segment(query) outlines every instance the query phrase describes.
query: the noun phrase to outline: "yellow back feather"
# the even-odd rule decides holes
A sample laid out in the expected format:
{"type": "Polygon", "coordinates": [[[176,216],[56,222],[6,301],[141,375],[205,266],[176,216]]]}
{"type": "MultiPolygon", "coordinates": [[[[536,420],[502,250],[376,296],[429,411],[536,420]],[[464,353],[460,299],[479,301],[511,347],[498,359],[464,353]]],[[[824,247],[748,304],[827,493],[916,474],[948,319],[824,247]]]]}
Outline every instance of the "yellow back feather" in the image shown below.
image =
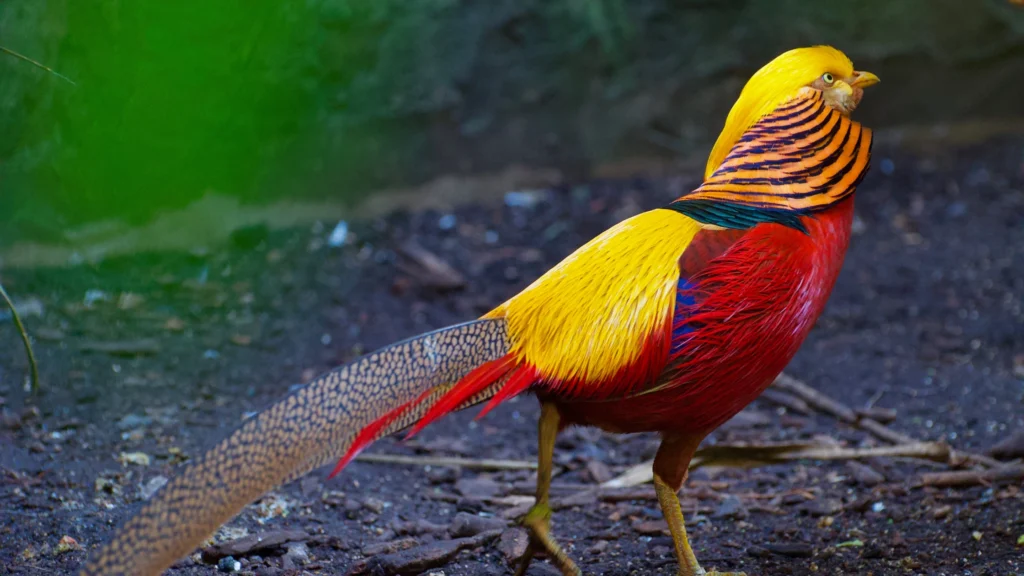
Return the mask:
{"type": "Polygon", "coordinates": [[[853,64],[844,53],[830,46],[815,46],[790,50],[778,56],[755,73],[746,84],[730,113],[711,153],[706,167],[705,178],[710,177],[745,131],[760,119],[797,94],[801,88],[810,84],[827,72],[838,78],[850,77],[854,71],[853,64]]]}
{"type": "Polygon", "coordinates": [[[658,209],[642,213],[619,223],[584,245],[521,292],[486,316],[507,318],[512,354],[534,366],[544,377],[556,380],[577,380],[594,383],[604,381],[638,358],[651,334],[664,328],[673,311],[679,273],[678,259],[700,229],[697,222],[675,211],[658,209]]]}

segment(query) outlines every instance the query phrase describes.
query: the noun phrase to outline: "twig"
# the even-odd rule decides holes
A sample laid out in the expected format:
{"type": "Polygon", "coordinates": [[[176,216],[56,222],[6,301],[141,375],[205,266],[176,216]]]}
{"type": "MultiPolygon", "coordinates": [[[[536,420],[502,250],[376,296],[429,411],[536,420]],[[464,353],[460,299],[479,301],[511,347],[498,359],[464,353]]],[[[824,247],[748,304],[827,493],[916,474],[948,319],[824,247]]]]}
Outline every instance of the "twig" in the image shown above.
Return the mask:
{"type": "MultiPolygon", "coordinates": [[[[878,457],[906,457],[945,462],[949,460],[951,450],[945,443],[931,442],[913,442],[901,445],[863,448],[844,448],[832,445],[804,444],[757,445],[718,445],[698,450],[690,464],[690,470],[706,466],[750,467],[763,464],[802,460],[854,460],[878,457]]],[[[601,484],[601,488],[622,488],[644,484],[653,480],[652,460],[635,465],[619,476],[601,484]]]]}
{"type": "Polygon", "coordinates": [[[984,485],[995,483],[1013,481],[1024,479],[1024,465],[1005,465],[980,471],[974,470],[926,473],[921,476],[923,486],[942,487],[962,487],[984,485]]]}
{"type": "Polygon", "coordinates": [[[864,430],[881,439],[891,443],[898,444],[910,442],[915,442],[913,438],[893,430],[882,424],[870,418],[859,418],[854,424],[864,430]]]}
{"type": "Polygon", "coordinates": [[[769,388],[762,393],[761,398],[800,414],[808,415],[812,413],[810,406],[803,400],[789,393],[771,388],[769,388]]]}
{"type": "Polygon", "coordinates": [[[22,60],[34,65],[66,81],[72,85],[76,85],[76,83],[63,75],[35,60],[7,48],[0,46],[0,52],[3,52],[22,60]]]}
{"type": "Polygon", "coordinates": [[[801,399],[809,405],[819,410],[827,413],[846,423],[856,424],[858,420],[856,413],[851,409],[832,399],[799,380],[783,373],[778,376],[773,385],[801,399]]]}
{"type": "Polygon", "coordinates": [[[1,283],[0,285],[0,295],[9,307],[11,311],[13,321],[16,327],[19,332],[25,348],[30,367],[31,390],[34,393],[39,391],[39,376],[36,358],[30,340],[15,306],[1,283]]]}
{"type": "Polygon", "coordinates": [[[423,466],[456,467],[471,469],[496,471],[501,470],[537,470],[537,464],[533,462],[510,460],[484,459],[474,459],[453,457],[411,456],[388,454],[360,454],[355,460],[366,462],[423,466]]]}
{"type": "Polygon", "coordinates": [[[727,465],[734,466],[748,464],[773,463],[800,460],[855,460],[878,457],[897,457],[916,458],[944,462],[949,460],[951,450],[947,444],[938,442],[913,442],[899,445],[862,448],[848,448],[826,445],[799,445],[733,446],[729,445],[713,446],[698,451],[690,469],[714,465],[727,465]]]}
{"type": "Polygon", "coordinates": [[[467,281],[464,275],[455,269],[439,256],[423,247],[413,240],[409,240],[399,247],[399,253],[411,263],[401,261],[397,264],[403,271],[418,278],[425,286],[442,291],[456,290],[465,287],[467,281]]]}
{"type": "MultiPolygon", "coordinates": [[[[913,438],[891,429],[875,420],[865,417],[854,410],[823,394],[800,380],[783,373],[774,381],[774,387],[781,389],[803,400],[810,406],[827,413],[844,422],[852,425],[870,433],[881,440],[898,445],[910,444],[918,442],[913,438]]],[[[995,467],[1001,465],[998,461],[992,458],[982,455],[954,449],[950,454],[949,463],[956,465],[969,462],[988,467],[995,467]]]]}

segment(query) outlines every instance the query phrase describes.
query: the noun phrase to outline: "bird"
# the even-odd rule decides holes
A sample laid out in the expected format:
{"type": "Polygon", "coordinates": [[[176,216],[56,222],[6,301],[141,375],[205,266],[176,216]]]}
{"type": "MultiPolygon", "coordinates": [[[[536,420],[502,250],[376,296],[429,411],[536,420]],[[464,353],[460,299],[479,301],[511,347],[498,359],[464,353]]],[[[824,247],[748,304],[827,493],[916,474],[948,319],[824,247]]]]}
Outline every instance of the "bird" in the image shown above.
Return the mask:
{"type": "Polygon", "coordinates": [[[248,504],[269,490],[334,462],[332,477],[375,440],[407,429],[410,436],[446,414],[483,403],[479,418],[511,397],[529,392],[540,401],[536,501],[521,520],[530,537],[515,574],[524,575],[533,558],[542,554],[566,576],[582,572],[551,531],[550,483],[556,435],[567,426],[593,426],[612,433],[656,432],[661,439],[653,464],[656,495],[673,539],[679,576],[740,574],[704,570],[690,546],[677,493],[685,481],[691,457],[706,436],[749,404],[778,376],[800,347],[823,310],[839,274],[850,241],[855,191],[870,167],[872,131],[850,118],[868,87],[879,82],[877,75],[856,69],[844,53],[828,45],[794,48],[772,59],[750,77],[732,107],[709,156],[701,185],[670,202],[623,220],[587,242],[518,293],[479,318],[394,343],[323,374],[248,420],[184,469],[147,501],[81,569],[81,575],[155,575],[189,552],[248,504]]]}

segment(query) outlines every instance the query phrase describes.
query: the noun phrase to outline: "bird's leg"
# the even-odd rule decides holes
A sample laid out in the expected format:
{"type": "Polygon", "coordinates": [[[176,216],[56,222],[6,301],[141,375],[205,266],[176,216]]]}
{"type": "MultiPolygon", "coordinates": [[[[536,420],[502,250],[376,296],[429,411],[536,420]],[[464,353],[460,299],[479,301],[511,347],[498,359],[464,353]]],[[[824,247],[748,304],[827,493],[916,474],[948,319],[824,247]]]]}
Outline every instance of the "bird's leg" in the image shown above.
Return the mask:
{"type": "Polygon", "coordinates": [[[549,490],[551,481],[554,446],[559,427],[560,416],[554,404],[542,402],[541,414],[539,422],[539,441],[536,501],[522,521],[523,526],[530,532],[530,540],[526,551],[516,572],[516,576],[525,576],[528,567],[535,553],[541,550],[545,552],[565,576],[578,576],[582,574],[580,570],[550,534],[550,526],[551,510],[549,500],[549,490]]]}
{"type": "Polygon", "coordinates": [[[677,493],[685,480],[690,460],[704,436],[686,436],[665,434],[655,458],[653,468],[656,494],[671,533],[679,566],[678,576],[744,576],[743,572],[725,573],[714,571],[708,572],[702,568],[696,558],[688,541],[684,519],[677,493]]]}

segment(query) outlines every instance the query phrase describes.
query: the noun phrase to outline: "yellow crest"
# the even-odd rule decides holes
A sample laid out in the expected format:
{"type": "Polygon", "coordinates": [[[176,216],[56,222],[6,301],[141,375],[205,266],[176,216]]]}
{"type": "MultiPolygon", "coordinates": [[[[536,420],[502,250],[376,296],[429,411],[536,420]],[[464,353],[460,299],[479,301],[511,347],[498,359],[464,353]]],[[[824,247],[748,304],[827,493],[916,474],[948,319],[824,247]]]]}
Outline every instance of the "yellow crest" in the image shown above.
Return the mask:
{"type": "Polygon", "coordinates": [[[778,56],[755,73],[746,84],[728,116],[724,126],[709,157],[704,178],[710,177],[745,131],[784,102],[797,95],[801,88],[810,84],[826,72],[841,78],[850,77],[854,71],[853,64],[843,52],[829,46],[816,46],[790,50],[778,56]]]}

